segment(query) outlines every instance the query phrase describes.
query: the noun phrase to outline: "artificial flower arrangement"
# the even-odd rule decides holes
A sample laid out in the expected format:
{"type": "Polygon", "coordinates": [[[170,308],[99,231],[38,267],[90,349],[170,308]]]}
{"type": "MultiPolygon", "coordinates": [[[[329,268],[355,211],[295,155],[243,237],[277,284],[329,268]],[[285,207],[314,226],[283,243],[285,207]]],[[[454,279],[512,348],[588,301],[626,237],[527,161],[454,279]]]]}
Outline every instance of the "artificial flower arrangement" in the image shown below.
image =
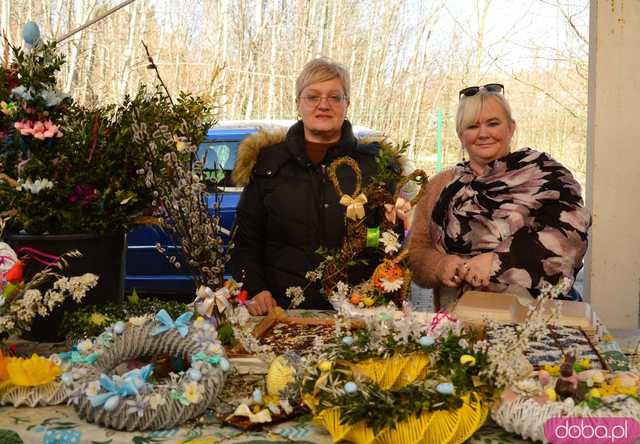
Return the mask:
{"type": "MultiPolygon", "coordinates": [[[[335,309],[353,317],[360,317],[391,310],[396,311],[402,308],[410,290],[411,276],[407,259],[408,251],[402,248],[400,235],[395,228],[397,217],[401,214],[406,218],[411,208],[422,196],[426,190],[427,176],[422,170],[416,170],[406,176],[396,174],[389,178],[389,165],[397,163],[406,145],[390,153],[388,149],[381,149],[377,158],[378,173],[367,187],[361,190],[361,173],[356,162],[348,157],[337,158],[328,168],[328,175],[345,209],[346,236],[339,251],[320,251],[326,258],[316,269],[307,273],[306,277],[309,283],[321,282],[325,293],[335,309]],[[373,260],[377,263],[370,278],[353,286],[349,285],[349,269],[353,265],[373,260]],[[337,168],[344,165],[351,168],[356,176],[356,187],[352,196],[342,192],[336,173],[337,168]],[[367,228],[364,224],[365,206],[386,214],[379,227],[367,228]],[[420,188],[409,202],[401,194],[404,187],[413,180],[420,188]],[[386,186],[390,181],[396,185],[395,194],[391,195],[386,186]],[[364,251],[366,260],[360,256],[364,251]]],[[[303,291],[298,288],[289,288],[287,294],[293,301],[299,302],[303,291]]]]}
{"type": "Polygon", "coordinates": [[[20,256],[6,243],[0,241],[0,339],[4,339],[14,334],[18,335],[30,330],[32,322],[37,315],[46,316],[55,308],[63,303],[69,297],[79,303],[85,296],[87,292],[97,284],[99,276],[89,273],[80,276],[65,277],[59,274],[68,264],[67,259],[72,259],[81,256],[78,251],[71,251],[59,257],[49,256],[45,258],[40,257],[41,253],[33,249],[25,248],[19,250],[20,256]],[[47,266],[29,279],[25,279],[23,273],[25,265],[28,259],[44,262],[47,266]],[[44,293],[38,288],[52,281],[54,282],[44,293]]]}
{"type": "Polygon", "coordinates": [[[119,321],[109,327],[98,337],[81,341],[69,351],[51,357],[62,369],[60,379],[69,392],[68,401],[87,421],[118,430],[152,430],[173,427],[189,419],[200,415],[215,402],[231,367],[213,324],[201,317],[192,321],[193,311],[185,312],[174,320],[166,311],[162,310],[156,314],[130,318],[127,322],[119,321]],[[132,368],[127,365],[131,360],[157,355],[183,358],[189,367],[169,372],[165,378],[158,375],[153,364],[132,368]]]}
{"type": "Polygon", "coordinates": [[[11,217],[7,232],[16,233],[22,230],[29,234],[61,234],[126,232],[149,205],[151,198],[142,181],[133,173],[142,165],[144,153],[129,150],[130,122],[125,107],[116,110],[112,108],[89,109],[75,104],[71,97],[56,89],[56,75],[64,61],[53,43],[47,43],[37,40],[32,48],[25,50],[12,46],[12,60],[0,68],[0,174],[0,205],[11,217]]]}
{"type": "Polygon", "coordinates": [[[474,332],[463,330],[462,324],[443,314],[436,316],[430,326],[415,320],[411,315],[395,320],[389,316],[370,318],[366,329],[344,334],[308,367],[302,385],[302,397],[314,415],[314,422],[328,429],[334,442],[344,440],[356,443],[398,442],[464,442],[485,422],[494,388],[491,379],[481,373],[487,364],[486,347],[474,332]]]}
{"type": "MultiPolygon", "coordinates": [[[[31,234],[124,233],[140,222],[155,221],[151,216],[154,206],[154,190],[146,186],[144,176],[136,173],[143,168],[149,153],[132,142],[135,109],[144,109],[145,118],[160,121],[180,140],[193,140],[196,145],[204,133],[201,126],[192,125],[195,115],[207,114],[209,108],[205,101],[184,94],[180,95],[175,106],[168,107],[166,97],[142,85],[134,97],[126,96],[120,104],[90,108],[74,103],[73,99],[56,88],[56,76],[64,62],[54,42],[44,42],[37,36],[31,36],[32,47],[24,50],[11,46],[12,57],[0,69],[0,209],[12,217],[7,228],[9,233],[25,232],[31,234]]],[[[160,157],[179,150],[175,142],[155,153],[160,157]]],[[[182,161],[189,162],[188,154],[179,154],[182,161]]]]}

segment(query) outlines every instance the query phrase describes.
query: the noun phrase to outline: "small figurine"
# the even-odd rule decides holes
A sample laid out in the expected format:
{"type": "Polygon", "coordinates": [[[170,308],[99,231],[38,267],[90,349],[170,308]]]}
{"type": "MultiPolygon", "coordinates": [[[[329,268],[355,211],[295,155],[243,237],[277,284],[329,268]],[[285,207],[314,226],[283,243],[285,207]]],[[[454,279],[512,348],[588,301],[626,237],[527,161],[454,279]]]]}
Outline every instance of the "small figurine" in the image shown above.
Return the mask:
{"type": "Polygon", "coordinates": [[[584,399],[584,395],[580,389],[578,378],[573,367],[576,361],[575,353],[571,352],[572,353],[565,354],[563,362],[560,367],[560,375],[556,383],[555,390],[556,394],[562,399],[571,398],[577,403],[584,399]]]}

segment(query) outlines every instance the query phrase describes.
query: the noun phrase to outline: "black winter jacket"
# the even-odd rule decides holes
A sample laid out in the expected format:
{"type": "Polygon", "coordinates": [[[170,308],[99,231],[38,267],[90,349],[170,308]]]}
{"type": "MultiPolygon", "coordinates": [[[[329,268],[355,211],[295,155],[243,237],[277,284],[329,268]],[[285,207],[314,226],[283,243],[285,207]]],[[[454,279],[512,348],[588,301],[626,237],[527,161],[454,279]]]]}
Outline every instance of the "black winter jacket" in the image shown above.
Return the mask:
{"type": "MultiPolygon", "coordinates": [[[[243,283],[251,297],[264,290],[269,290],[280,306],[287,308],[290,302],[285,295],[286,289],[293,286],[305,287],[308,283],[305,277],[307,272],[316,268],[323,258],[315,252],[320,247],[335,249],[340,247],[345,231],[345,207],[339,203],[339,198],[326,173],[326,168],[336,157],[349,156],[356,160],[362,172],[364,188],[376,171],[375,156],[380,148],[378,143],[360,144],[353,134],[351,125],[347,120],[343,125],[341,138],[335,147],[331,148],[320,165],[311,164],[305,152],[303,123],[299,121],[290,128],[284,141],[260,149],[249,183],[244,189],[237,208],[235,245],[231,252],[231,265],[234,278],[243,283]]],[[[301,308],[328,309],[332,307],[317,284],[308,287],[301,308]]],[[[337,169],[337,174],[343,193],[352,194],[355,188],[355,177],[350,167],[342,166],[337,169]]],[[[366,226],[376,226],[378,221],[375,215],[367,214],[366,226]]],[[[349,276],[361,281],[366,278],[368,270],[349,276]]]]}

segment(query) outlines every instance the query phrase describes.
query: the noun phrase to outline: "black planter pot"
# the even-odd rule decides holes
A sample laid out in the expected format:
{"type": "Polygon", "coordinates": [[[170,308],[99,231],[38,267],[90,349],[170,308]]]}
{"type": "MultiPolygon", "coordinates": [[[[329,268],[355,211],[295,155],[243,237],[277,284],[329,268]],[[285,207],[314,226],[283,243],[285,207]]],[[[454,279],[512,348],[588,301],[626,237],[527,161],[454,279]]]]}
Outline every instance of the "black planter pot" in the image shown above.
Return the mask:
{"type": "MultiPolygon", "coordinates": [[[[105,235],[89,234],[77,235],[6,235],[5,240],[16,252],[22,247],[30,247],[46,253],[59,256],[71,250],[77,250],[82,253],[82,257],[68,260],[69,267],[60,274],[67,276],[76,276],[91,272],[99,277],[97,285],[87,293],[84,299],[78,304],[69,298],[48,316],[44,318],[36,315],[31,330],[23,335],[27,339],[42,342],[58,342],[64,340],[64,336],[60,332],[63,316],[65,312],[76,310],[79,306],[100,306],[114,302],[122,302],[124,297],[124,285],[126,242],[126,234],[109,234],[105,235]]],[[[28,279],[45,267],[34,261],[30,261],[25,268],[25,279],[28,279]]],[[[51,287],[39,288],[43,294],[51,287]]]]}

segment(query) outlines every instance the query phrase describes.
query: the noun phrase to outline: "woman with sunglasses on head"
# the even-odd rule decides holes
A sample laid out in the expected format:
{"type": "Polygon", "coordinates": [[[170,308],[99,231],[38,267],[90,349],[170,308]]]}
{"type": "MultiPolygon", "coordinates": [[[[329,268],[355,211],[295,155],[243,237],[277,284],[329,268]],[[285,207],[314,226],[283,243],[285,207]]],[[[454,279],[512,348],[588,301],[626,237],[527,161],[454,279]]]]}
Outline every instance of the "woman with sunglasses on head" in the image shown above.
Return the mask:
{"type": "MultiPolygon", "coordinates": [[[[247,306],[252,315],[263,315],[277,305],[287,307],[289,303],[286,294],[287,288],[295,286],[306,287],[305,274],[318,266],[322,258],[317,252],[318,248],[338,249],[345,235],[345,210],[326,173],[326,167],[338,157],[349,156],[356,161],[362,173],[362,185],[365,186],[377,171],[375,156],[381,148],[380,142],[364,143],[356,139],[346,115],[350,102],[350,76],[344,67],[325,58],[311,60],[303,69],[296,80],[296,105],[301,119],[285,133],[258,132],[243,141],[239,148],[233,178],[236,184],[245,186],[237,208],[235,241],[231,254],[231,264],[234,278],[242,283],[252,299],[247,306]]],[[[306,288],[302,308],[331,309],[328,299],[321,294],[319,284],[306,288]]],[[[352,194],[355,189],[355,174],[347,168],[339,168],[336,174],[344,193],[352,194]]],[[[378,226],[379,215],[366,211],[366,226],[378,226]]],[[[405,214],[396,214],[402,220],[405,214]]]]}
{"type": "Polygon", "coordinates": [[[424,287],[438,289],[441,306],[468,289],[473,289],[536,296],[547,283],[554,284],[565,276],[573,283],[587,248],[587,234],[590,218],[584,207],[579,185],[568,170],[545,153],[526,148],[513,151],[510,144],[517,126],[501,84],[490,84],[480,87],[470,87],[460,91],[455,130],[469,159],[435,176],[430,180],[428,191],[416,207],[409,244],[411,265],[414,281],[424,287]]]}

